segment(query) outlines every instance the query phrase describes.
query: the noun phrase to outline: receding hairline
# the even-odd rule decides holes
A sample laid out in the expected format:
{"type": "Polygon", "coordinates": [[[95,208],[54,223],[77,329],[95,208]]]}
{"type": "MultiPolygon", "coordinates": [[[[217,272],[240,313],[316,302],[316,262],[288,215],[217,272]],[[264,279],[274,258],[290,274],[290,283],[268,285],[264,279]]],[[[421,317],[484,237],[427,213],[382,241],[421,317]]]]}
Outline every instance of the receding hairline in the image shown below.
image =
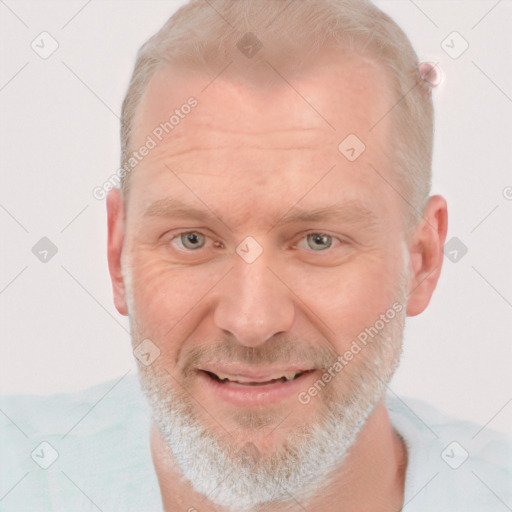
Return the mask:
{"type": "MultiPolygon", "coordinates": [[[[144,108],[155,81],[163,76],[169,80],[169,85],[172,90],[172,79],[190,81],[198,86],[198,91],[210,85],[213,78],[216,83],[224,83],[229,86],[233,85],[242,89],[250,95],[255,90],[269,93],[283,91],[294,90],[298,98],[302,95],[294,86],[301,78],[312,76],[316,68],[322,66],[327,73],[342,72],[345,66],[353,71],[353,66],[360,64],[365,68],[375,71],[384,90],[392,95],[393,90],[392,75],[373,53],[359,47],[348,48],[330,44],[319,49],[318,53],[302,61],[303,66],[285,77],[275,71],[271,64],[264,60],[260,60],[260,65],[249,74],[239,73],[244,70],[230,67],[219,76],[186,64],[180,61],[174,62],[164,61],[154,69],[143,90],[135,107],[130,142],[130,151],[135,145],[136,140],[146,136],[146,132],[140,133],[137,129],[145,112],[144,108]],[[332,67],[327,65],[333,63],[332,67]]],[[[125,182],[124,193],[127,198],[130,179],[125,182]]],[[[308,105],[307,99],[303,97],[305,108],[313,108],[308,105]]],[[[319,84],[316,89],[322,91],[323,87],[319,84]]],[[[176,101],[185,100],[184,96],[176,101]]],[[[327,122],[325,126],[329,129],[327,122]]],[[[369,119],[369,128],[371,124],[369,119]]]]}
{"type": "Polygon", "coordinates": [[[194,70],[208,70],[214,77],[234,58],[243,65],[252,65],[264,56],[265,50],[279,48],[272,53],[282,58],[274,63],[278,69],[302,68],[304,58],[312,58],[330,42],[337,48],[347,48],[355,53],[362,47],[374,58],[384,63],[389,76],[395,83],[396,107],[391,115],[401,118],[396,125],[397,156],[406,189],[404,194],[419,210],[425,203],[430,189],[433,113],[430,89],[417,80],[418,59],[405,33],[391,18],[369,1],[357,0],[303,0],[291,4],[284,15],[276,16],[282,8],[281,2],[274,0],[262,2],[255,0],[217,0],[215,7],[222,17],[202,1],[192,1],[180,8],[140,49],[129,89],[123,104],[122,125],[123,159],[126,155],[126,144],[129,140],[134,107],[156,69],[169,62],[178,67],[184,65],[194,70]],[[246,32],[255,32],[263,42],[263,48],[254,58],[248,59],[236,48],[237,40],[246,32]],[[271,29],[265,32],[261,27],[266,27],[272,19],[271,29]],[[227,27],[225,19],[229,20],[232,30],[227,27]],[[284,48],[296,50],[287,53],[284,48]]]}
{"type": "MultiPolygon", "coordinates": [[[[173,90],[173,80],[185,82],[189,82],[196,89],[190,89],[190,93],[201,92],[213,83],[237,87],[249,96],[254,92],[261,93],[269,93],[283,91],[293,91],[297,98],[301,97],[305,107],[314,110],[314,105],[308,104],[307,100],[295,86],[300,83],[301,79],[314,76],[316,68],[323,67],[325,79],[334,78],[335,73],[342,73],[347,68],[350,72],[350,84],[358,88],[358,82],[353,78],[359,72],[354,70],[354,66],[358,66],[364,73],[368,70],[376,74],[384,92],[389,93],[393,92],[392,76],[382,63],[373,55],[363,49],[355,49],[351,50],[330,45],[321,49],[315,57],[303,62],[303,67],[295,70],[293,75],[284,76],[275,70],[269,61],[262,62],[260,66],[250,74],[241,73],[236,69],[230,67],[220,76],[210,74],[203,70],[194,68],[180,62],[163,62],[154,71],[145,86],[134,109],[132,127],[139,125],[144,111],[145,104],[156,80],[163,79],[169,82],[169,91],[173,90]]],[[[187,93],[179,98],[175,98],[177,102],[186,100],[187,93]]],[[[316,89],[321,91],[325,88],[320,83],[316,89]]],[[[131,141],[133,147],[134,137],[131,141]]]]}

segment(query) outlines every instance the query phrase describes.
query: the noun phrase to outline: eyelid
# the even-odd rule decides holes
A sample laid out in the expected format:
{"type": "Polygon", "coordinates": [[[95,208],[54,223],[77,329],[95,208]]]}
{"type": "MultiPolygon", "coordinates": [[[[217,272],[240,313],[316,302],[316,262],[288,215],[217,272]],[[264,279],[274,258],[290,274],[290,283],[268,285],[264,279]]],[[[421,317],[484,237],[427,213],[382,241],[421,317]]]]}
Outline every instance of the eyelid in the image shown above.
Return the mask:
{"type": "MultiPolygon", "coordinates": [[[[334,240],[336,240],[342,245],[348,244],[352,241],[347,237],[337,235],[326,231],[320,230],[308,230],[300,234],[300,239],[292,246],[295,247],[302,241],[306,239],[308,235],[316,234],[328,236],[334,240]]],[[[317,253],[326,252],[334,247],[331,246],[327,249],[323,251],[314,251],[313,249],[309,249],[309,251],[317,253]]]]}
{"type": "Polygon", "coordinates": [[[198,252],[202,249],[204,249],[207,244],[206,240],[205,244],[206,245],[195,250],[189,249],[185,247],[181,244],[177,248],[174,244],[174,242],[177,238],[179,240],[182,235],[191,233],[195,233],[199,234],[203,236],[208,240],[211,237],[199,229],[186,229],[184,230],[178,231],[171,235],[170,236],[168,232],[162,235],[161,239],[165,245],[171,245],[177,250],[184,253],[191,253],[198,252]]]}
{"type": "MultiPolygon", "coordinates": [[[[327,231],[319,230],[308,230],[299,234],[300,238],[291,246],[294,248],[301,242],[305,240],[308,235],[316,234],[328,236],[337,241],[342,245],[350,243],[352,241],[347,237],[334,234],[327,231]]],[[[199,229],[186,229],[178,232],[171,236],[166,243],[170,243],[179,238],[184,234],[195,233],[203,235],[207,240],[212,238],[210,236],[199,229]]],[[[197,252],[201,249],[203,249],[206,247],[202,247],[196,250],[188,249],[184,246],[181,250],[184,252],[197,252]]],[[[326,251],[333,248],[332,246],[324,251],[315,251],[312,249],[308,249],[312,252],[319,253],[324,252],[328,252],[326,251]]]]}

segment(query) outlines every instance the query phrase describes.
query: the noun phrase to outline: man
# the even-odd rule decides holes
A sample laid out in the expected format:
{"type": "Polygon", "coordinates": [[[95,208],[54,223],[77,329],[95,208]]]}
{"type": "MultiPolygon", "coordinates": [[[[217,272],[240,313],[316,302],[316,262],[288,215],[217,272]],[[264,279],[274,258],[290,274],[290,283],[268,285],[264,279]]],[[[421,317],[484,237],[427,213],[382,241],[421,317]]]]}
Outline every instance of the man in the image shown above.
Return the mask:
{"type": "MultiPolygon", "coordinates": [[[[421,68],[407,37],[393,21],[371,4],[360,0],[296,0],[287,4],[277,0],[222,0],[210,3],[196,0],[180,9],[140,50],[122,113],[122,185],[108,194],[108,260],[117,311],[129,317],[141,388],[151,411],[150,450],[159,489],[158,496],[137,436],[144,435],[128,409],[123,435],[133,443],[137,464],[111,464],[106,483],[86,486],[88,502],[78,510],[118,503],[119,510],[153,510],[158,500],[165,511],[298,511],[501,510],[512,505],[510,467],[495,454],[498,449],[482,441],[468,456],[459,440],[467,436],[468,426],[453,424],[421,403],[413,411],[385,392],[400,360],[405,317],[418,315],[426,309],[440,276],[447,225],[447,202],[440,196],[429,196],[432,153],[433,116],[430,83],[436,67],[421,68]],[[476,480],[491,481],[492,494],[476,480]],[[465,463],[469,470],[454,471],[465,463]]],[[[108,455],[111,446],[92,435],[89,446],[108,455]]],[[[130,443],[111,452],[130,454],[130,443]]]]}

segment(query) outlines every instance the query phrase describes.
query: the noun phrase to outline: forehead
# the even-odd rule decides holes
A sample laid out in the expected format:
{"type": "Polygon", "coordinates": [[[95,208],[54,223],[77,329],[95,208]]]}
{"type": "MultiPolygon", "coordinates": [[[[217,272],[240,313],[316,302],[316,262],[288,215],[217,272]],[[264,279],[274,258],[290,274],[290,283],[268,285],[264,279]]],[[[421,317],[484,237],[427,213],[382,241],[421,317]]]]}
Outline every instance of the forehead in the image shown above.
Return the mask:
{"type": "MultiPolygon", "coordinates": [[[[244,133],[258,132],[258,127],[263,127],[264,135],[271,129],[316,129],[336,139],[348,131],[358,131],[362,137],[373,135],[367,133],[379,116],[389,109],[392,98],[389,76],[376,60],[359,54],[330,50],[325,50],[315,62],[293,72],[276,68],[268,61],[259,65],[260,71],[246,72],[254,78],[245,79],[243,70],[233,71],[229,64],[215,76],[209,76],[201,72],[169,67],[160,68],[150,81],[140,101],[134,126],[134,138],[141,138],[164,120],[190,96],[198,98],[200,115],[194,117],[187,124],[201,122],[213,128],[227,129],[233,127],[244,133]]],[[[179,136],[184,128],[175,130],[173,134],[179,136]]]]}
{"type": "Polygon", "coordinates": [[[326,196],[333,200],[338,185],[343,184],[347,195],[357,195],[359,189],[371,189],[377,182],[382,189],[382,181],[367,164],[371,163],[382,172],[389,172],[390,120],[385,117],[374,130],[369,130],[389,109],[394,102],[388,76],[378,62],[359,55],[325,53],[306,69],[291,73],[282,72],[268,63],[267,74],[257,81],[248,83],[230,74],[229,66],[218,77],[167,67],[160,69],[151,80],[140,102],[132,131],[132,149],[140,147],[164,123],[193,95],[198,104],[187,114],[181,113],[179,121],[138,164],[131,177],[130,193],[143,209],[150,200],[163,198],[177,193],[185,182],[191,189],[205,193],[213,200],[232,196],[233,201],[242,194],[246,199],[258,201],[270,189],[288,190],[290,197],[297,197],[335,165],[335,170],[323,182],[326,196]],[[350,133],[358,137],[366,146],[364,153],[352,163],[340,153],[338,146],[350,133]]]}

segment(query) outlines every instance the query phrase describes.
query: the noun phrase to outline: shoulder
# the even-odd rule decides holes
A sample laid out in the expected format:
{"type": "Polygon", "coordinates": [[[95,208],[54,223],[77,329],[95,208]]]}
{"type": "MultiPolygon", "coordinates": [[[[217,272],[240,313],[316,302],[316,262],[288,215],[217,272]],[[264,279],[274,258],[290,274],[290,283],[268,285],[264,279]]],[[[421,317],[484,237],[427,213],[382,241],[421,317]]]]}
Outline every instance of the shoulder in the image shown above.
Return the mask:
{"type": "Polygon", "coordinates": [[[0,496],[7,494],[3,502],[8,510],[26,509],[29,502],[29,510],[94,510],[106,508],[129,510],[145,509],[158,510],[160,494],[150,455],[149,440],[150,415],[135,375],[130,373],[77,392],[46,395],[12,395],[0,397],[0,458],[10,470],[0,475],[0,496]]]}
{"type": "Polygon", "coordinates": [[[397,432],[403,439],[408,451],[408,465],[406,477],[406,494],[404,502],[409,508],[404,507],[404,512],[408,510],[467,511],[473,510],[500,511],[512,506],[512,439],[505,434],[494,430],[486,426],[455,418],[420,400],[389,394],[387,398],[387,405],[391,422],[397,432]]]}

